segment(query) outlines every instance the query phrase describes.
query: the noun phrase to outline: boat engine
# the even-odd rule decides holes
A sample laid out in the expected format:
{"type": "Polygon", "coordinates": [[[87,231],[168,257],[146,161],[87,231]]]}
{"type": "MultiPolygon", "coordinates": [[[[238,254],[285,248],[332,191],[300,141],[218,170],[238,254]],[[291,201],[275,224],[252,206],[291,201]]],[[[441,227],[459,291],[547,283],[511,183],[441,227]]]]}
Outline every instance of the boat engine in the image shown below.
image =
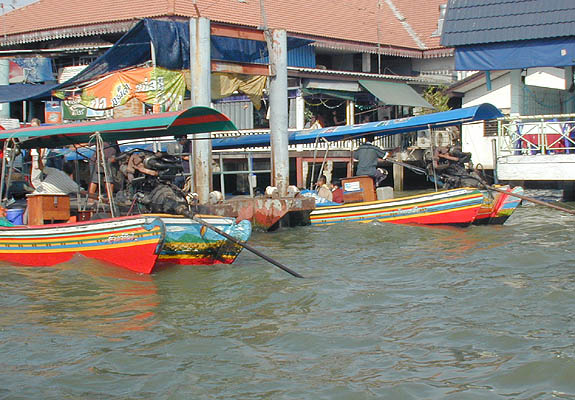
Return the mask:
{"type": "Polygon", "coordinates": [[[122,168],[127,179],[127,186],[124,192],[123,196],[137,202],[141,212],[162,213],[191,217],[192,215],[185,193],[177,186],[172,183],[177,175],[183,171],[181,160],[177,157],[161,152],[155,153],[142,151],[129,153],[127,163],[122,168]]]}

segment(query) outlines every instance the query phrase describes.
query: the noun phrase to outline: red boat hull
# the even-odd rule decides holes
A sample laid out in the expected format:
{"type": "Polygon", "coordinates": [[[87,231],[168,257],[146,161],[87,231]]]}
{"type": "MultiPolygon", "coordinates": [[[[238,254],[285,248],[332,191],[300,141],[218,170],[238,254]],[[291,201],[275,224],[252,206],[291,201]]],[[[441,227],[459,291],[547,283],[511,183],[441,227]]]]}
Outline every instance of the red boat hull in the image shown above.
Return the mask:
{"type": "Polygon", "coordinates": [[[154,267],[165,236],[165,228],[161,220],[155,218],[136,216],[75,223],[70,223],[41,226],[15,227],[7,227],[0,229],[0,260],[14,264],[29,266],[50,266],[69,261],[74,255],[79,254],[89,258],[105,262],[140,273],[151,273],[154,267]]]}

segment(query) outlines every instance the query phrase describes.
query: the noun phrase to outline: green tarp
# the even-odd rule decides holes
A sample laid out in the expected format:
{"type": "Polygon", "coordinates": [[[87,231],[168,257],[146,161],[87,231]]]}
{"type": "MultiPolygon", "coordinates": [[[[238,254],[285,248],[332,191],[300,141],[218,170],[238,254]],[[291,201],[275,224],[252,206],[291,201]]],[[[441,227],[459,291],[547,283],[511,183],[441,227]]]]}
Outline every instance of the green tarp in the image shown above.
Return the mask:
{"type": "Polygon", "coordinates": [[[417,107],[434,108],[411,87],[404,83],[391,82],[387,81],[363,80],[359,80],[359,83],[367,90],[386,105],[397,105],[417,107]]]}
{"type": "Polygon", "coordinates": [[[345,91],[336,90],[322,89],[307,88],[303,88],[302,91],[304,95],[314,95],[323,94],[332,97],[340,99],[354,101],[357,93],[345,91]]]}
{"type": "Polygon", "coordinates": [[[9,139],[13,139],[19,142],[21,148],[57,148],[72,144],[87,143],[92,140],[92,135],[99,133],[104,141],[114,141],[132,139],[151,138],[163,136],[188,135],[198,133],[204,133],[218,131],[233,131],[238,130],[227,116],[209,107],[196,106],[177,112],[161,113],[137,117],[96,121],[92,122],[42,126],[0,131],[0,141],[9,139]]]}

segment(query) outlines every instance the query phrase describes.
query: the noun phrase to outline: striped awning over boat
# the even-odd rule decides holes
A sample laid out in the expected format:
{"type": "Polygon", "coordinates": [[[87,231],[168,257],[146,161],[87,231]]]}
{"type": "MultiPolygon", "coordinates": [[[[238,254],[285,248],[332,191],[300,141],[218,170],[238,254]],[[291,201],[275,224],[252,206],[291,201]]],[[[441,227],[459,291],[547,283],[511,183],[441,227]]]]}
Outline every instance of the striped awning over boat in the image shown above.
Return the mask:
{"type": "Polygon", "coordinates": [[[201,106],[195,106],[185,110],[174,112],[153,114],[145,116],[59,125],[33,127],[0,131],[0,141],[13,138],[19,142],[21,148],[57,148],[72,144],[88,143],[93,135],[98,132],[104,141],[110,142],[120,140],[151,138],[163,136],[184,135],[209,132],[237,130],[236,126],[227,116],[212,108],[201,106]]]}
{"type": "MultiPolygon", "coordinates": [[[[318,137],[331,141],[336,141],[356,138],[372,134],[379,136],[385,136],[432,128],[444,127],[469,122],[495,119],[503,116],[499,109],[487,102],[478,106],[469,107],[442,112],[397,119],[352,125],[330,127],[318,129],[297,131],[289,133],[289,144],[297,144],[312,143],[316,141],[318,137]]],[[[212,139],[212,145],[213,149],[227,149],[257,147],[265,147],[270,145],[270,134],[259,134],[232,138],[212,139]]]]}

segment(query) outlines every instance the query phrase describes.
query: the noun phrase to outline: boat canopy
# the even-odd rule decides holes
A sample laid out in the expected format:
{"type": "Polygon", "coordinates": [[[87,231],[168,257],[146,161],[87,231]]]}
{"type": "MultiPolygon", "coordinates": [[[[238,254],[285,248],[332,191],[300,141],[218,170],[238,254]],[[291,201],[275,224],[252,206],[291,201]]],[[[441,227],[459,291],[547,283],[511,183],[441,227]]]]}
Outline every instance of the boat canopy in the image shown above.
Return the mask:
{"type": "MultiPolygon", "coordinates": [[[[496,119],[503,116],[499,109],[487,103],[476,106],[435,113],[397,119],[359,124],[289,132],[289,144],[296,144],[313,143],[319,138],[323,138],[329,141],[337,141],[362,137],[371,134],[378,136],[385,136],[427,129],[456,125],[468,122],[496,119]]],[[[212,149],[227,149],[257,147],[265,147],[270,145],[270,134],[256,134],[230,138],[212,139],[212,149]]]]}
{"type": "Polygon", "coordinates": [[[88,143],[94,133],[100,133],[103,140],[109,142],[121,140],[152,138],[163,136],[185,135],[218,131],[229,131],[237,129],[227,116],[212,108],[201,106],[195,106],[182,111],[154,114],[136,117],[59,125],[50,125],[0,131],[0,142],[12,138],[19,142],[21,148],[57,148],[72,144],[88,143]]]}

